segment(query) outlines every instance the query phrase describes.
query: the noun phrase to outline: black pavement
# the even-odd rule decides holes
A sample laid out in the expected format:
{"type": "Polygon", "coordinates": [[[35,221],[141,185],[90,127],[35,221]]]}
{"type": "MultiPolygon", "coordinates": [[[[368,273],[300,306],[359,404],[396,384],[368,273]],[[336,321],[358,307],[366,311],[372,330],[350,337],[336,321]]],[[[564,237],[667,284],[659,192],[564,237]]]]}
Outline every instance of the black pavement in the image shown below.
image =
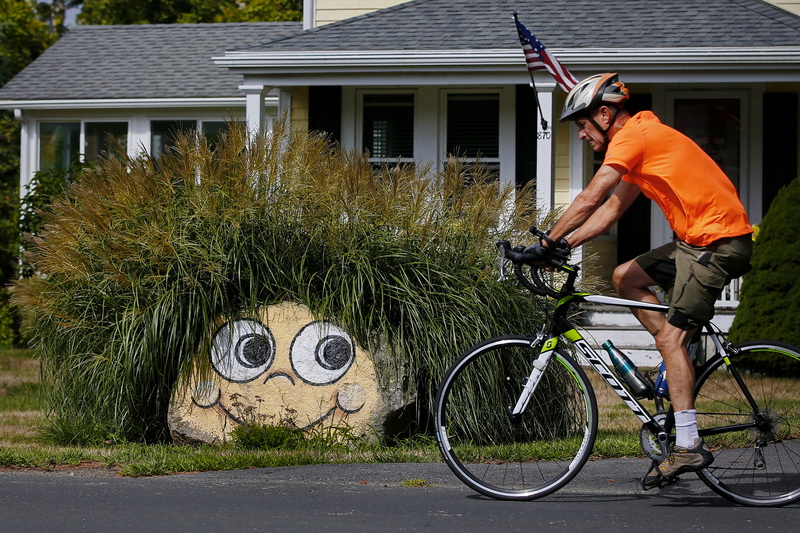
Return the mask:
{"type": "Polygon", "coordinates": [[[111,477],[101,471],[0,471],[0,532],[144,531],[263,531],[290,532],[417,531],[432,530],[452,532],[556,531],[604,533],[622,531],[799,531],[800,504],[776,509],[736,507],[709,490],[695,475],[684,475],[679,482],[661,490],[642,491],[639,482],[649,463],[643,458],[590,461],[574,481],[555,494],[530,502],[496,501],[476,494],[453,476],[444,464],[367,464],[321,465],[183,474],[148,478],[111,477]]]}

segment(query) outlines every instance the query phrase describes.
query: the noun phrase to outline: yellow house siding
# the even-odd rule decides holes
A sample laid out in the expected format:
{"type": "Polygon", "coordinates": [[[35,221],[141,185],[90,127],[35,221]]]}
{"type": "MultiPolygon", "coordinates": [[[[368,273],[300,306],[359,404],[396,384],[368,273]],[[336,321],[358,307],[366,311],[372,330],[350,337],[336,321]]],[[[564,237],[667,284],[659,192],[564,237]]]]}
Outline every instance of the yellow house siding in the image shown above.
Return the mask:
{"type": "Polygon", "coordinates": [[[291,130],[300,132],[308,130],[309,110],[309,91],[308,87],[302,86],[298,86],[291,89],[291,130]]]}
{"type": "Polygon", "coordinates": [[[358,16],[374,11],[406,2],[407,0],[316,0],[316,25],[321,26],[325,24],[358,16]]]}
{"type": "Polygon", "coordinates": [[[771,3],[783,9],[796,14],[800,15],[800,0],[766,0],[771,3]]]}
{"type": "Polygon", "coordinates": [[[563,107],[566,95],[563,91],[557,89],[554,99],[554,108],[555,112],[553,117],[555,141],[554,176],[554,182],[553,186],[554,196],[554,208],[565,207],[571,202],[570,193],[570,183],[571,167],[570,163],[571,155],[571,132],[570,123],[561,123],[557,122],[558,117],[563,107]]]}

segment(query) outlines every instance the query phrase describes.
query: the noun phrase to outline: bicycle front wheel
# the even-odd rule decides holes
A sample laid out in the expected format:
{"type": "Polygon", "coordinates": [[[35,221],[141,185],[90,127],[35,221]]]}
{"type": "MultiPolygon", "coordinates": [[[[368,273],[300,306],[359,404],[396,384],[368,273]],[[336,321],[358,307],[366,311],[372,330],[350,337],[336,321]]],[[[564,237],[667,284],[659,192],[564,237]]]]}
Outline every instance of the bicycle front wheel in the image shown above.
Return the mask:
{"type": "Polygon", "coordinates": [[[435,408],[436,433],[441,452],[450,469],[466,484],[478,492],[492,498],[508,500],[531,500],[552,493],[565,485],[578,473],[590,455],[596,437],[598,418],[596,401],[591,385],[581,367],[569,356],[558,352],[554,353],[525,411],[518,417],[509,416],[510,408],[515,406],[539,350],[532,348],[533,339],[528,337],[506,336],[489,340],[474,347],[461,356],[447,372],[438,392],[435,408]]]}
{"type": "Polygon", "coordinates": [[[696,388],[696,405],[699,431],[714,454],[713,464],[697,474],[715,492],[736,503],[754,506],[780,506],[800,500],[800,350],[784,343],[759,341],[738,344],[739,354],[712,359],[698,378],[696,388]]]}

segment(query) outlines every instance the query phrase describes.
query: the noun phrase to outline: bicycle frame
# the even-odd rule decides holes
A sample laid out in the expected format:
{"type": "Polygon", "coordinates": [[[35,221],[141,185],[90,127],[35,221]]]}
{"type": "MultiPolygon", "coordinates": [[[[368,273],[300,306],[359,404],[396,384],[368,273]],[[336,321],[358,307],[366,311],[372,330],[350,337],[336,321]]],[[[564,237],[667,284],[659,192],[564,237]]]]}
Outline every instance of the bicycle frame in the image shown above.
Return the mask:
{"type": "Polygon", "coordinates": [[[511,416],[517,416],[525,410],[552,355],[558,347],[561,335],[580,352],[596,371],[642,423],[655,435],[665,434],[664,428],[642,404],[634,397],[611,370],[599,353],[593,349],[566,317],[570,306],[578,303],[587,302],[619,307],[636,308],[664,312],[668,311],[668,306],[635,301],[621,298],[575,292],[565,296],[558,301],[552,320],[544,328],[549,327],[549,331],[541,331],[536,339],[543,345],[540,354],[534,362],[531,374],[525,381],[525,386],[516,404],[510,411],[511,416]]]}

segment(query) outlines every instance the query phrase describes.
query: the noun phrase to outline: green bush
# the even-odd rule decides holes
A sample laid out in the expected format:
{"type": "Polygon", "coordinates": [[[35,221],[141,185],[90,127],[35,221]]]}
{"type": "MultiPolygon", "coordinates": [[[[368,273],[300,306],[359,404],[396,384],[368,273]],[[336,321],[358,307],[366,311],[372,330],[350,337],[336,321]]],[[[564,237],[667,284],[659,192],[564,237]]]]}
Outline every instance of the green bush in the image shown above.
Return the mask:
{"type": "Polygon", "coordinates": [[[744,278],[740,295],[740,303],[730,333],[730,338],[736,342],[751,340],[777,340],[800,346],[800,329],[798,325],[800,318],[800,239],[796,223],[800,215],[800,181],[794,180],[780,191],[764,217],[755,243],[752,261],[753,269],[744,278]]]}
{"type": "MultiPolygon", "coordinates": [[[[367,349],[380,346],[407,379],[407,395],[417,398],[421,418],[443,373],[459,352],[479,339],[507,332],[527,332],[542,315],[534,301],[511,282],[497,282],[495,240],[503,236],[517,242],[536,216],[529,191],[503,190],[492,176],[451,161],[440,175],[413,165],[399,165],[376,173],[364,154],[340,150],[321,137],[280,131],[250,141],[245,131],[234,130],[213,147],[202,137],[182,136],[173,152],[156,160],[145,156],[131,160],[109,159],[83,171],[45,215],[46,224],[29,245],[27,259],[39,275],[17,283],[14,302],[26,311],[25,325],[42,363],[50,426],[60,441],[92,442],[109,438],[149,442],[167,438],[166,415],[171,392],[194,355],[207,348],[217,317],[245,316],[259,307],[287,300],[305,304],[317,315],[335,319],[367,349]]],[[[379,378],[396,369],[377,368],[379,378]]]]}

